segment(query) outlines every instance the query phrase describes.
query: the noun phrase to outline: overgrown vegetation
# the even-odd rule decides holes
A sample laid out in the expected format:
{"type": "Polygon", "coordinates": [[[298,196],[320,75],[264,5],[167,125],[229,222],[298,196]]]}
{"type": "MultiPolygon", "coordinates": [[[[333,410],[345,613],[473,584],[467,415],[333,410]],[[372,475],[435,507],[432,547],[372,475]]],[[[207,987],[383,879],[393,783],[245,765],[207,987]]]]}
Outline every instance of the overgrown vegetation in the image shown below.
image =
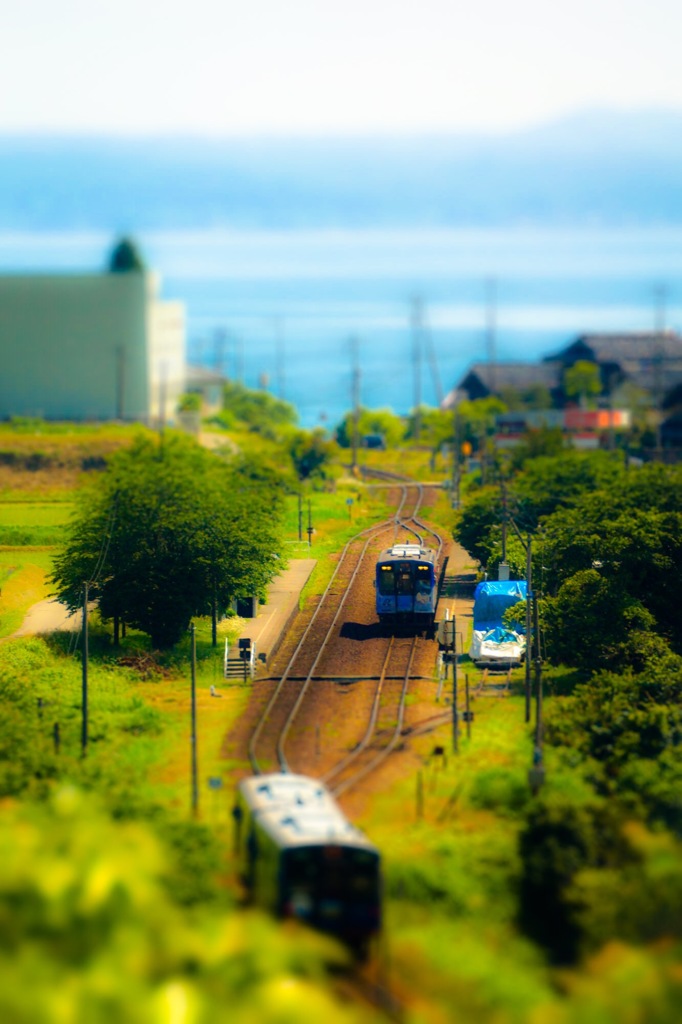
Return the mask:
{"type": "Polygon", "coordinates": [[[531,540],[534,590],[540,592],[541,652],[554,665],[577,670],[548,705],[544,723],[544,739],[557,770],[582,784],[571,792],[543,791],[523,815],[519,841],[523,868],[519,881],[519,925],[557,963],[574,963],[616,940],[642,946],[657,941],[679,946],[682,939],[682,726],[682,629],[678,613],[677,583],[682,565],[682,469],[654,464],[629,468],[620,454],[565,452],[499,467],[499,483],[470,493],[456,519],[455,536],[493,573],[501,557],[501,526],[505,516],[514,521],[522,536],[511,535],[505,556],[519,578],[525,576],[525,538],[531,540]]]}
{"type": "MultiPolygon", "coordinates": [[[[423,766],[421,812],[415,808],[415,775],[398,780],[366,812],[366,826],[385,854],[387,923],[394,974],[410,999],[405,1024],[561,1022],[673,1024],[681,1012],[682,808],[680,625],[675,610],[682,481],[674,467],[627,468],[616,454],[556,451],[547,437],[521,451],[504,468],[505,488],[467,476],[455,529],[471,553],[493,572],[501,553],[500,518],[505,501],[524,538],[533,533],[535,587],[541,586],[545,666],[544,785],[534,796],[527,781],[535,738],[524,722],[520,680],[507,698],[478,700],[471,742],[460,733],[460,756],[449,755],[451,726],[414,742],[423,766]]],[[[119,650],[93,618],[88,756],[80,750],[81,668],[71,634],[0,643],[0,833],[5,867],[0,884],[0,1011],[16,1021],[183,1020],[222,1019],[267,1024],[293,1020],[362,1021],[362,1011],[336,1003],[324,972],[344,955],[321,937],[285,930],[240,908],[231,883],[229,792],[207,796],[206,777],[231,772],[220,752],[225,734],[246,706],[247,688],[222,685],[207,618],[197,621],[202,820],[190,821],[188,639],[164,654],[153,653],[148,639],[131,630],[119,650]],[[212,700],[207,689],[217,682],[223,699],[212,700]]],[[[347,474],[347,457],[322,437],[280,422],[272,435],[236,421],[229,438],[240,447],[223,464],[227,475],[247,457],[245,515],[250,508],[251,487],[281,488],[284,551],[320,559],[310,588],[320,587],[343,537],[381,513],[381,497],[347,474]],[[307,546],[308,502],[311,497],[312,549],[307,546]]],[[[0,522],[20,539],[56,543],[70,509],[67,502],[46,505],[43,494],[81,502],[81,493],[54,486],[60,459],[55,431],[54,461],[34,470],[6,466],[4,499],[13,507],[0,522]],[[22,481],[47,481],[38,495],[22,481]]],[[[0,552],[0,632],[13,632],[27,604],[45,594],[43,581],[53,555],[21,544],[0,552]]],[[[445,455],[427,416],[420,445],[401,437],[399,450],[362,451],[362,463],[427,477],[452,473],[445,426],[445,455]]],[[[159,464],[157,440],[142,444],[139,477],[130,465],[119,479],[142,481],[159,464]]],[[[188,480],[204,460],[195,450],[177,482],[163,476],[164,494],[188,494],[188,480]]],[[[507,556],[519,575],[525,572],[525,550],[510,529],[507,556]]],[[[102,455],[111,472],[97,480],[118,479],[120,438],[102,455]]],[[[13,433],[30,459],[31,431],[23,427],[13,433]]],[[[76,444],[98,457],[97,445],[84,429],[76,444]]],[[[432,516],[446,523],[451,512],[445,494],[432,516]]]]}

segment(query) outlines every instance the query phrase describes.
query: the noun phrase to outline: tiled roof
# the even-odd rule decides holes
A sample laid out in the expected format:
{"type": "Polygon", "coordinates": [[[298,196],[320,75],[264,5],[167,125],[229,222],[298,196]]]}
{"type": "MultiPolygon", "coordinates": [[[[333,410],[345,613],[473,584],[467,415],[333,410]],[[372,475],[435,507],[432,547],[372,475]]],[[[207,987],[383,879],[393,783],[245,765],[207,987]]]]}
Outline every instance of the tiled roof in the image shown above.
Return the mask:
{"type": "Polygon", "coordinates": [[[465,381],[474,374],[487,389],[498,391],[506,388],[517,389],[523,389],[539,384],[550,388],[557,387],[560,383],[561,364],[544,362],[540,363],[510,362],[500,362],[495,364],[485,363],[476,363],[471,366],[458,386],[462,388],[466,386],[465,381]]]}
{"type": "Polygon", "coordinates": [[[545,358],[545,362],[559,361],[563,363],[570,362],[575,358],[591,358],[596,362],[617,364],[628,374],[652,360],[663,360],[667,366],[669,361],[679,364],[682,370],[682,336],[670,330],[662,332],[636,332],[605,334],[588,334],[580,336],[563,349],[545,358]],[[581,355],[581,350],[585,350],[585,355],[581,355]]]}

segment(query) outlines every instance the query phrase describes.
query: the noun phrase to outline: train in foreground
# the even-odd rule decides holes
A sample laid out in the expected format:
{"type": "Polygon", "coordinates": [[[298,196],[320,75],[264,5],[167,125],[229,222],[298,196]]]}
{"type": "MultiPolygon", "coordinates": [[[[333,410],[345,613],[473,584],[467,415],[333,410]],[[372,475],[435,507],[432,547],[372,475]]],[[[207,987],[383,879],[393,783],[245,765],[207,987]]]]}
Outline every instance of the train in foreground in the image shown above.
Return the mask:
{"type": "Polygon", "coordinates": [[[393,626],[404,623],[432,631],[438,600],[438,587],[437,552],[418,543],[395,544],[381,553],[376,564],[376,611],[381,624],[393,626]]]}
{"type": "Polygon", "coordinates": [[[381,860],[379,851],[362,832],[348,821],[331,794],[321,782],[303,775],[272,773],[248,778],[240,782],[238,802],[240,826],[239,845],[247,891],[251,900],[280,918],[292,917],[342,940],[361,957],[365,954],[369,944],[381,928],[381,860]]]}

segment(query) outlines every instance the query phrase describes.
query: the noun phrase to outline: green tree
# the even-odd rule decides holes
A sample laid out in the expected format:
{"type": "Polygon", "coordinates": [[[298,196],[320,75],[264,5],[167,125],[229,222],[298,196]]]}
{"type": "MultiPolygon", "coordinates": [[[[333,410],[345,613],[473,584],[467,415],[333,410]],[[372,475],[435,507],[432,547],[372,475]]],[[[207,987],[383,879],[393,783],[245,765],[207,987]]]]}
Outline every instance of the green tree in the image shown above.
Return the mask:
{"type": "Polygon", "coordinates": [[[166,648],[179,640],[193,615],[227,607],[232,597],[261,594],[282,564],[277,560],[282,551],[279,527],[282,505],[278,489],[266,488],[237,463],[229,463],[181,436],[166,437],[162,450],[150,437],[140,436],[129,449],[114,456],[96,491],[92,490],[83,500],[64,551],[56,558],[52,579],[59,599],[73,610],[81,604],[84,582],[89,581],[91,598],[98,600],[103,619],[120,619],[150,635],[153,645],[166,648]]]}
{"type": "Polygon", "coordinates": [[[510,411],[533,410],[547,410],[553,407],[552,395],[548,387],[542,384],[534,384],[524,388],[517,389],[511,388],[500,388],[500,397],[510,411]]]}
{"type": "Polygon", "coordinates": [[[543,621],[546,652],[551,661],[581,668],[587,671],[606,668],[624,669],[641,657],[641,645],[635,642],[642,636],[655,630],[655,619],[642,603],[623,589],[618,581],[604,577],[594,568],[574,573],[564,584],[556,597],[545,602],[543,621]]]}
{"type": "Polygon", "coordinates": [[[510,469],[515,470],[523,468],[525,464],[541,457],[559,457],[566,448],[566,440],[561,428],[555,428],[543,427],[538,429],[530,428],[523,436],[519,445],[512,450],[510,461],[510,469]]]}
{"type": "Polygon", "coordinates": [[[600,394],[602,390],[600,371],[598,365],[588,360],[578,360],[574,365],[565,369],[563,376],[563,385],[566,396],[574,398],[578,398],[581,406],[587,408],[596,396],[600,394]]]}
{"type": "Polygon", "coordinates": [[[488,561],[496,547],[503,512],[502,497],[498,487],[486,486],[471,494],[456,515],[453,535],[469,554],[483,565],[487,565],[488,561]]]}
{"type": "MultiPolygon", "coordinates": [[[[391,448],[396,447],[405,439],[405,425],[401,418],[396,415],[389,409],[368,410],[363,408],[359,410],[357,428],[359,444],[365,435],[378,434],[382,436],[387,447],[391,448]]],[[[349,411],[338,425],[335,434],[337,443],[344,448],[351,448],[353,443],[354,415],[353,411],[349,411]]]]}
{"type": "Polygon", "coordinates": [[[135,242],[131,238],[123,237],[116,245],[112,251],[110,258],[109,267],[110,272],[115,273],[141,272],[146,269],[144,261],[135,242]]]}
{"type": "Polygon", "coordinates": [[[266,391],[248,389],[242,383],[230,382],[225,385],[223,392],[223,411],[229,418],[231,426],[236,420],[252,431],[271,439],[277,439],[283,429],[294,426],[298,420],[295,408],[289,403],[275,397],[266,391]]]}
{"type": "Polygon", "coordinates": [[[324,480],[331,476],[333,460],[337,450],[333,442],[327,439],[324,431],[319,428],[313,431],[295,431],[291,436],[288,443],[289,453],[292,459],[299,480],[315,479],[324,480]]]}
{"type": "MultiPolygon", "coordinates": [[[[594,491],[613,486],[625,477],[625,469],[619,454],[599,451],[587,452],[565,450],[550,454],[544,452],[526,460],[515,475],[510,488],[516,504],[516,509],[524,528],[535,529],[540,519],[551,514],[561,507],[572,506],[594,491]]],[[[516,467],[516,458],[512,459],[512,466],[516,467]]]]}

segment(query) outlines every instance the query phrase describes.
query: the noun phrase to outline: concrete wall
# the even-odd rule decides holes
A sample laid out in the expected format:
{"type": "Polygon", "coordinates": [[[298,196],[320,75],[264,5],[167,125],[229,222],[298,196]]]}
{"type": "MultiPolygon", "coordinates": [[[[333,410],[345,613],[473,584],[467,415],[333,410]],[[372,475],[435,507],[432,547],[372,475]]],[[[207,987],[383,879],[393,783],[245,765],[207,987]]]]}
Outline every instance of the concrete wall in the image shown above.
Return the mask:
{"type": "Polygon", "coordinates": [[[184,314],[179,304],[159,303],[155,297],[157,282],[152,275],[137,273],[85,275],[0,275],[0,418],[19,415],[57,419],[88,420],[124,419],[151,422],[153,392],[159,390],[157,377],[160,361],[173,367],[167,372],[174,382],[169,390],[168,409],[175,412],[175,399],[171,397],[183,390],[184,360],[184,314]],[[167,335],[163,330],[166,323],[174,325],[167,335]],[[166,305],[176,307],[168,319],[166,305]]]}

